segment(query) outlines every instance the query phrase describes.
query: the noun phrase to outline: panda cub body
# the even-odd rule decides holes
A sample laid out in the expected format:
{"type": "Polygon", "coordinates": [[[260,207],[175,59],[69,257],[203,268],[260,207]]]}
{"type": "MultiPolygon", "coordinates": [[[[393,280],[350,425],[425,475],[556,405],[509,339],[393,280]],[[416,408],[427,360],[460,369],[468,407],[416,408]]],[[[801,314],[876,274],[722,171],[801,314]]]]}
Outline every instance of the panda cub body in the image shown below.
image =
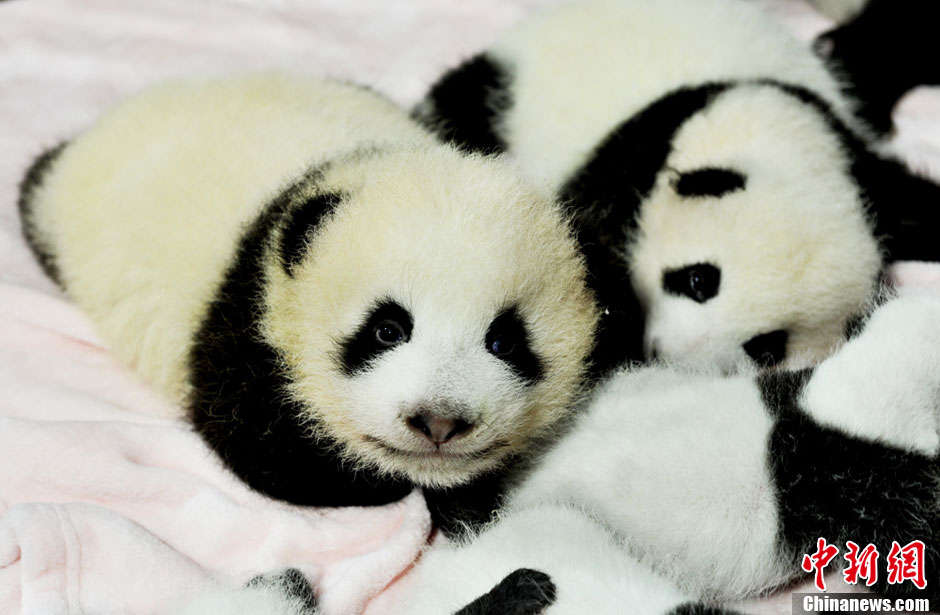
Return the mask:
{"type": "Polygon", "coordinates": [[[608,313],[598,355],[601,364],[615,365],[625,359],[654,358],[715,364],[728,371],[746,365],[800,367],[822,358],[842,339],[846,326],[860,313],[877,284],[885,259],[934,259],[940,256],[927,230],[940,219],[934,204],[940,197],[938,188],[871,150],[871,135],[822,61],[751,3],[735,0],[598,0],[563,5],[520,23],[492,47],[441,77],[414,113],[446,139],[472,150],[507,151],[532,178],[545,184],[566,202],[579,222],[581,242],[593,274],[593,283],[608,313]]]}
{"type": "Polygon", "coordinates": [[[841,550],[828,571],[841,569],[847,541],[875,545],[881,554],[875,591],[891,596],[938,598],[940,591],[937,493],[940,459],[940,298],[912,296],[891,301],[875,312],[863,331],[815,369],[726,377],[660,367],[617,373],[599,387],[573,427],[520,476],[497,520],[477,536],[427,549],[412,579],[410,602],[400,613],[415,615],[454,613],[515,575],[524,575],[545,587],[540,607],[517,612],[563,615],[587,612],[659,615],[669,612],[722,612],[681,610],[693,599],[721,605],[813,578],[801,569],[802,555],[815,553],[819,537],[841,550]],[[927,584],[922,591],[911,581],[887,583],[887,555],[894,541],[903,546],[919,540],[927,546],[921,561],[927,584]]]}
{"type": "Polygon", "coordinates": [[[21,204],[24,232],[45,268],[90,316],[112,351],[183,407],[193,426],[240,477],[257,490],[296,503],[318,505],[381,504],[401,497],[415,485],[448,488],[494,470],[524,449],[528,440],[564,415],[579,386],[597,317],[575,242],[558,208],[499,163],[440,145],[392,103],[367,89],[328,81],[267,74],[162,85],[119,105],[85,133],[41,157],[23,182],[21,204]]]}
{"type": "MultiPolygon", "coordinates": [[[[489,525],[454,540],[438,540],[427,548],[412,571],[393,592],[402,600],[393,611],[401,615],[577,615],[581,613],[655,615],[733,615],[735,604],[813,578],[802,567],[803,556],[815,554],[820,537],[840,550],[826,572],[842,570],[847,541],[878,548],[876,591],[890,597],[940,599],[940,514],[936,492],[940,479],[940,297],[909,295],[889,301],[875,311],[858,335],[814,369],[725,376],[685,368],[649,367],[612,373],[554,440],[514,471],[502,509],[489,525]],[[926,583],[922,590],[910,579],[894,584],[888,578],[888,561],[893,543],[907,548],[920,540],[924,547],[920,562],[926,583]]],[[[249,588],[200,597],[181,612],[239,614],[246,594],[267,603],[264,612],[314,615],[317,611],[315,592],[298,571],[287,571],[254,581],[249,588]]]]}

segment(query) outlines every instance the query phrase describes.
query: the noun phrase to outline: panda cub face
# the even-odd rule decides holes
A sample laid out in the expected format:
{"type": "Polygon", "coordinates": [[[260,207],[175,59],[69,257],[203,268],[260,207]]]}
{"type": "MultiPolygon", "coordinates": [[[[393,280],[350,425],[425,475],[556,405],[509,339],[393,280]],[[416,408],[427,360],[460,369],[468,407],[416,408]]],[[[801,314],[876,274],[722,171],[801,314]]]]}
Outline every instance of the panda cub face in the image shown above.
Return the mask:
{"type": "Polygon", "coordinates": [[[283,354],[292,396],[301,402],[314,429],[342,444],[342,457],[425,485],[442,486],[462,483],[518,452],[531,437],[563,415],[578,389],[598,313],[584,284],[585,270],[559,210],[519,184],[509,170],[480,157],[430,155],[419,150],[373,156],[328,168],[298,196],[297,212],[310,203],[331,202],[328,216],[312,233],[298,235],[286,224],[280,241],[295,244],[286,257],[268,263],[264,335],[283,354]],[[459,191],[435,178],[466,178],[459,191]]]}
{"type": "Polygon", "coordinates": [[[850,172],[848,157],[820,111],[777,85],[756,83],[730,87],[681,125],[673,138],[671,151],[639,211],[636,228],[627,246],[633,285],[647,313],[645,341],[647,355],[670,360],[712,363],[727,371],[746,364],[795,366],[824,357],[843,336],[847,321],[857,314],[872,291],[880,269],[879,249],[869,227],[859,189],[850,172]]]}

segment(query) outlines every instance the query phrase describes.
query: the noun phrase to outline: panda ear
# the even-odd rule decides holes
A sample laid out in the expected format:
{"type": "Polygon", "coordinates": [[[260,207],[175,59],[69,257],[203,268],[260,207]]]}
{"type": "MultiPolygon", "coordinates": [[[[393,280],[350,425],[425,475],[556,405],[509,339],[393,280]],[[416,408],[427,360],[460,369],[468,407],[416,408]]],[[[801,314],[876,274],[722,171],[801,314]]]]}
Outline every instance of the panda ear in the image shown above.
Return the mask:
{"type": "Polygon", "coordinates": [[[879,132],[886,135],[892,128],[891,111],[901,96],[908,90],[919,85],[940,84],[940,64],[922,61],[935,52],[933,31],[940,16],[940,3],[927,1],[900,3],[893,0],[870,0],[859,14],[846,23],[819,36],[814,45],[815,51],[842,80],[844,91],[859,104],[857,113],[879,132]]]}
{"type": "Polygon", "coordinates": [[[508,613],[515,615],[538,615],[554,602],[556,597],[556,588],[550,577],[545,573],[530,569],[520,568],[509,574],[489,592],[478,598],[455,613],[455,615],[502,615],[508,613]]]}
{"type": "Polygon", "coordinates": [[[914,173],[899,161],[867,152],[857,159],[853,170],[874,223],[874,229],[889,262],[901,260],[940,261],[940,184],[914,173]]]}
{"type": "Polygon", "coordinates": [[[425,97],[412,111],[412,116],[438,135],[441,140],[452,143],[465,150],[486,153],[498,153],[507,150],[506,144],[496,128],[510,104],[509,86],[511,79],[508,68],[484,52],[470,58],[448,72],[435,83],[425,97]]]}
{"type": "Polygon", "coordinates": [[[338,204],[342,201],[345,195],[338,193],[321,193],[308,199],[288,212],[282,225],[280,240],[280,255],[283,268],[288,275],[293,276],[294,269],[302,260],[307,251],[309,235],[320,223],[325,216],[335,209],[338,204]]]}

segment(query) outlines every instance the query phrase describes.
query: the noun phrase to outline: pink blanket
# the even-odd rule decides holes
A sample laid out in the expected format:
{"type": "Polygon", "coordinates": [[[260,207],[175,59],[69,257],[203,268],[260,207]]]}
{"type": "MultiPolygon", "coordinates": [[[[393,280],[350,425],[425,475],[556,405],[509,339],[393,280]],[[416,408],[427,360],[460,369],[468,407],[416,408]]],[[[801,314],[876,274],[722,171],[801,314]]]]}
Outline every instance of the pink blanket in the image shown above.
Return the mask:
{"type": "MultiPolygon", "coordinates": [[[[127,93],[168,76],[219,73],[271,67],[336,76],[367,83],[404,104],[412,104],[441,70],[486,45],[501,29],[550,0],[474,0],[473,4],[437,0],[336,2],[332,0],[138,0],[16,0],[0,3],[0,614],[15,615],[166,613],[175,598],[213,586],[239,584],[256,574],[293,565],[317,584],[321,604],[329,614],[385,611],[375,597],[407,569],[430,533],[428,514],[419,492],[399,503],[376,509],[314,510],[280,504],[254,494],[236,481],[157,395],[109,357],[85,320],[41,274],[20,237],[16,208],[16,184],[32,158],[43,148],[70,136],[127,93]]],[[[908,98],[899,113],[900,132],[892,146],[920,168],[940,173],[940,95],[925,91],[908,98]]],[[[807,38],[827,24],[798,0],[762,0],[807,38]]],[[[912,266],[899,272],[905,279],[937,284],[937,268],[912,266]]],[[[789,598],[784,596],[745,607],[764,612],[789,612],[789,598]]]]}

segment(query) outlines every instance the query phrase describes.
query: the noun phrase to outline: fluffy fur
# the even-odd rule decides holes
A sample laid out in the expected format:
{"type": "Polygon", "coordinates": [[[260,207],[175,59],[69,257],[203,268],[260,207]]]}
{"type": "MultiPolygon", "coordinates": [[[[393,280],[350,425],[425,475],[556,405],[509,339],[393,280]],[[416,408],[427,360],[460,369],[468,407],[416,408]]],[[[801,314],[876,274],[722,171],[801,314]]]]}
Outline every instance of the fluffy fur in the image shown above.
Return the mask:
{"type": "Polygon", "coordinates": [[[524,22],[487,51],[444,75],[414,112],[446,138],[472,148],[510,152],[530,176],[550,187],[569,204],[581,224],[580,239],[594,275],[594,285],[609,314],[602,325],[617,339],[599,348],[601,364],[651,357],[716,364],[728,370],[748,364],[800,366],[826,356],[875,289],[885,259],[934,259],[940,256],[928,230],[938,223],[938,187],[870,151],[870,134],[823,63],[755,6],[738,0],[597,0],[565,5],[524,22]]]}
{"type": "Polygon", "coordinates": [[[937,598],[940,579],[936,546],[940,437],[940,300],[936,297],[909,297],[888,303],[875,314],[861,334],[815,370],[722,378],[662,368],[618,373],[600,388],[576,426],[541,458],[512,493],[500,518],[480,535],[458,544],[431,548],[418,565],[410,614],[452,613],[515,569],[537,569],[554,581],[555,600],[545,613],[663,613],[691,596],[716,602],[760,593],[801,577],[800,560],[820,536],[844,549],[845,540],[886,548],[896,539],[901,545],[918,538],[927,544],[927,589],[921,594],[912,584],[886,585],[883,565],[876,589],[891,594],[937,598]]]}
{"type": "Polygon", "coordinates": [[[905,296],[881,306],[855,338],[815,369],[724,377],[663,367],[619,372],[602,385],[569,430],[527,468],[519,470],[501,514],[478,534],[428,547],[410,578],[405,602],[397,612],[409,615],[462,615],[511,612],[524,614],[635,613],[644,615],[728,613],[714,605],[771,590],[806,576],[799,567],[803,554],[813,553],[819,536],[843,549],[848,540],[885,549],[892,543],[925,542],[927,589],[887,583],[883,557],[875,590],[890,596],[940,598],[938,479],[940,464],[940,296],[905,296]]]}
{"type": "Polygon", "coordinates": [[[584,267],[560,210],[498,162],[440,145],[393,104],[373,92],[350,85],[274,74],[164,85],[128,100],[64,147],[40,159],[24,181],[21,204],[26,235],[48,269],[94,321],[114,352],[183,406],[197,429],[229,465],[253,487],[289,501],[323,505],[376,504],[403,496],[413,483],[435,487],[455,486],[498,467],[566,413],[580,383],[598,315],[584,282],[584,267]]]}

